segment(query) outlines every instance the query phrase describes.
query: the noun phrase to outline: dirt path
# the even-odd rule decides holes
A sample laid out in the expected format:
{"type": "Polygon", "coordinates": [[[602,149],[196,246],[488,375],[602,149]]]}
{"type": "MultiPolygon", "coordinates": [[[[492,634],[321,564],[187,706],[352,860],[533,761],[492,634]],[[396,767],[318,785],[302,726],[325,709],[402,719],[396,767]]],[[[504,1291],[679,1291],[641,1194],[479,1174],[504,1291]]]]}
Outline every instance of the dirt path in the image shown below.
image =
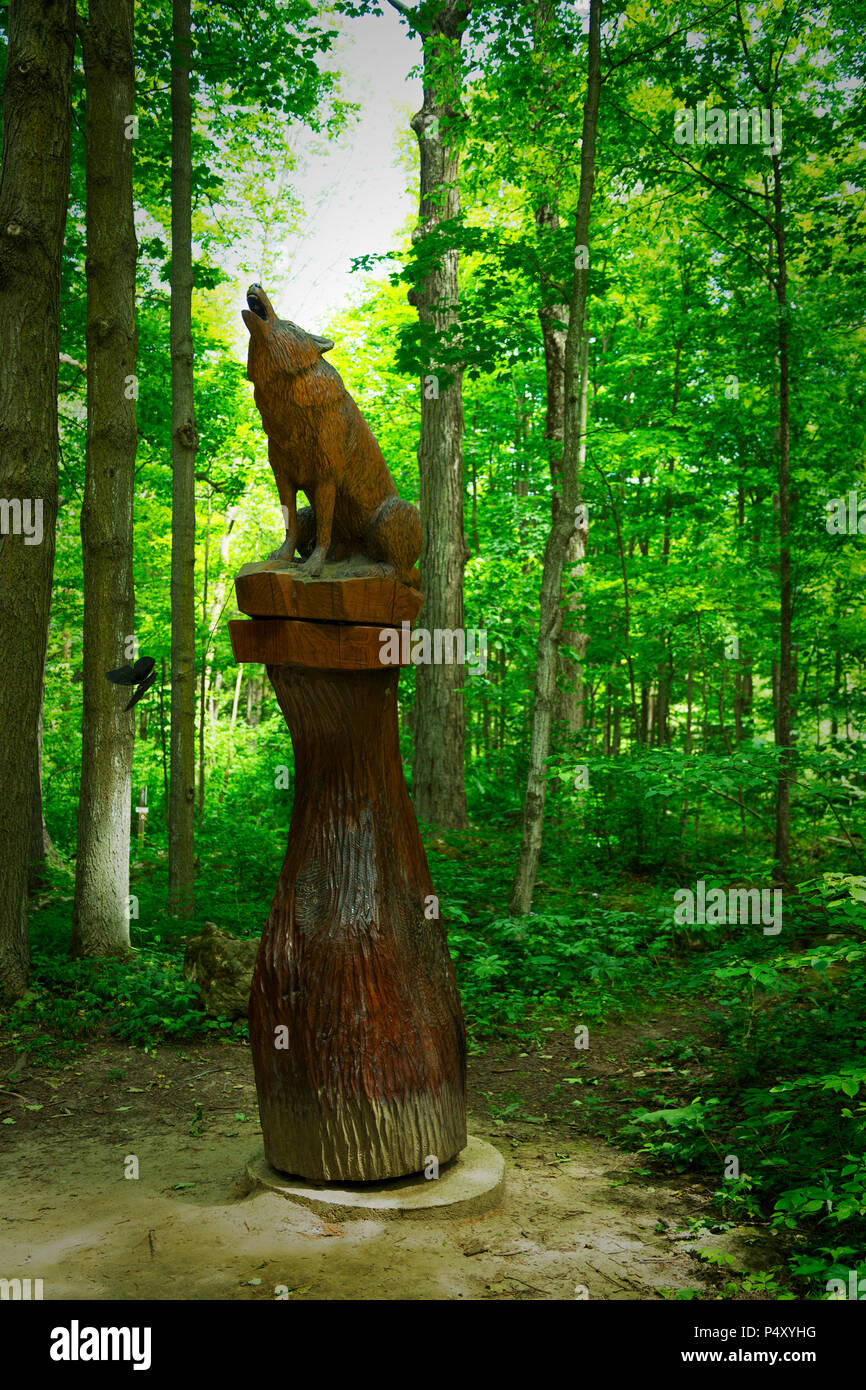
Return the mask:
{"type": "Polygon", "coordinates": [[[247,1048],[213,1047],[159,1050],[154,1058],[120,1048],[100,1048],[61,1072],[21,1071],[0,1096],[0,1112],[14,1122],[0,1130],[0,1277],[43,1279],[45,1299],[274,1299],[283,1285],[291,1297],[311,1300],[568,1299],[587,1295],[595,1299],[661,1299],[665,1290],[707,1289],[714,1276],[685,1250],[689,1221],[706,1212],[708,1191],[696,1181],[664,1186],[647,1177],[633,1157],[560,1126],[490,1121],[487,1102],[472,1104],[470,1128],[499,1147],[507,1159],[507,1190],[502,1207],[486,1216],[463,1221],[411,1222],[355,1220],[333,1225],[271,1193],[242,1194],[241,1174],[260,1137],[247,1048]]]}

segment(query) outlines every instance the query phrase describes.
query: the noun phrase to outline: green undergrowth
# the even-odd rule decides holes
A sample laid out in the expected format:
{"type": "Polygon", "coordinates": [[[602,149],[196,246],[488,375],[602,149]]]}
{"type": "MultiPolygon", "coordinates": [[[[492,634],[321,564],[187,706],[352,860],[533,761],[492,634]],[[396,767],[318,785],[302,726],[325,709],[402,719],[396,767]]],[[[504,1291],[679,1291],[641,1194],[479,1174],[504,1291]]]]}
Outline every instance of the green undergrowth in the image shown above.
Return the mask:
{"type": "Polygon", "coordinates": [[[708,943],[696,971],[709,1004],[714,1046],[700,1050],[708,1076],[659,1108],[636,1107],[620,1131],[619,1140],[664,1167],[703,1170],[717,1179],[716,1198],[722,1215],[738,1222],[764,1222],[789,1245],[788,1272],[812,1298],[841,1297],[838,1280],[848,1288],[866,1276],[866,1046],[862,1025],[866,1001],[866,878],[831,874],[800,887],[791,904],[783,940],[734,951],[708,943]]]}

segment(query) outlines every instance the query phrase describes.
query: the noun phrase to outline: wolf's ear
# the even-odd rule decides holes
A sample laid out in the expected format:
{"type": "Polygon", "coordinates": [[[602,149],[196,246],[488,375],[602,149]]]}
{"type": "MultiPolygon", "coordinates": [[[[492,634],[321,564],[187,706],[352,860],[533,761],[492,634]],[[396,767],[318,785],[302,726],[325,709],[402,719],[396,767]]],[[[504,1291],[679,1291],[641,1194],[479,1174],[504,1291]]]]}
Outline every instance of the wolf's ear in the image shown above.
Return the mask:
{"type": "Polygon", "coordinates": [[[311,340],[321,354],[331,350],[335,346],[334,341],[329,338],[310,334],[311,340]]]}

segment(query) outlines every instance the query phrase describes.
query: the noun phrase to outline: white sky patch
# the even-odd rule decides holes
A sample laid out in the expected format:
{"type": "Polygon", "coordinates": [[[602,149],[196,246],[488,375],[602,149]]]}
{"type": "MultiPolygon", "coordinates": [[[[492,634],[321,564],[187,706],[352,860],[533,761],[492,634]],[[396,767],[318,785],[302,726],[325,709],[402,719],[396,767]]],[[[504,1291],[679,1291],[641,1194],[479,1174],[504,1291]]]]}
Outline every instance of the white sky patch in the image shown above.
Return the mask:
{"type": "Polygon", "coordinates": [[[416,140],[407,123],[422,104],[421,81],[406,74],[421,61],[420,43],[388,5],[385,12],[354,20],[329,15],[329,25],[340,30],[332,52],[321,57],[322,68],[340,71],[340,97],[361,107],[341,137],[331,141],[300,126],[292,131],[291,145],[297,156],[297,167],[286,180],[302,209],[299,231],[268,249],[276,271],[262,272],[260,245],[238,244],[222,252],[219,263],[237,279],[237,343],[245,356],[247,331],[239,317],[248,283],[260,277],[279,315],[315,332],[325,330],[332,316],[345,309],[361,290],[362,273],[351,275],[351,258],[390,251],[407,220],[417,214],[417,190],[410,188],[405,168],[398,163],[401,139],[416,140]]]}

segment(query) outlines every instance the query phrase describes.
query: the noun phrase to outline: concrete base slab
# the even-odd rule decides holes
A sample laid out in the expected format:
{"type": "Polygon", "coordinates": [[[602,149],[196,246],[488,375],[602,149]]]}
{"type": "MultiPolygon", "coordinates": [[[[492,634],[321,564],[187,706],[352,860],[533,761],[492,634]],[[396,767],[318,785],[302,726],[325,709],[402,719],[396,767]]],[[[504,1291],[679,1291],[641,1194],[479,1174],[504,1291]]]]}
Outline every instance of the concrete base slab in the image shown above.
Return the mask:
{"type": "Polygon", "coordinates": [[[421,1173],[381,1182],[316,1184],[278,1172],[266,1160],[263,1149],[257,1149],[246,1164],[246,1190],[264,1189],[306,1206],[331,1222],[358,1218],[403,1219],[468,1218],[481,1215],[499,1206],[504,1196],[505,1160],[496,1148],[481,1139],[470,1136],[467,1145],[457,1157],[441,1168],[438,1178],[428,1179],[421,1173]]]}

